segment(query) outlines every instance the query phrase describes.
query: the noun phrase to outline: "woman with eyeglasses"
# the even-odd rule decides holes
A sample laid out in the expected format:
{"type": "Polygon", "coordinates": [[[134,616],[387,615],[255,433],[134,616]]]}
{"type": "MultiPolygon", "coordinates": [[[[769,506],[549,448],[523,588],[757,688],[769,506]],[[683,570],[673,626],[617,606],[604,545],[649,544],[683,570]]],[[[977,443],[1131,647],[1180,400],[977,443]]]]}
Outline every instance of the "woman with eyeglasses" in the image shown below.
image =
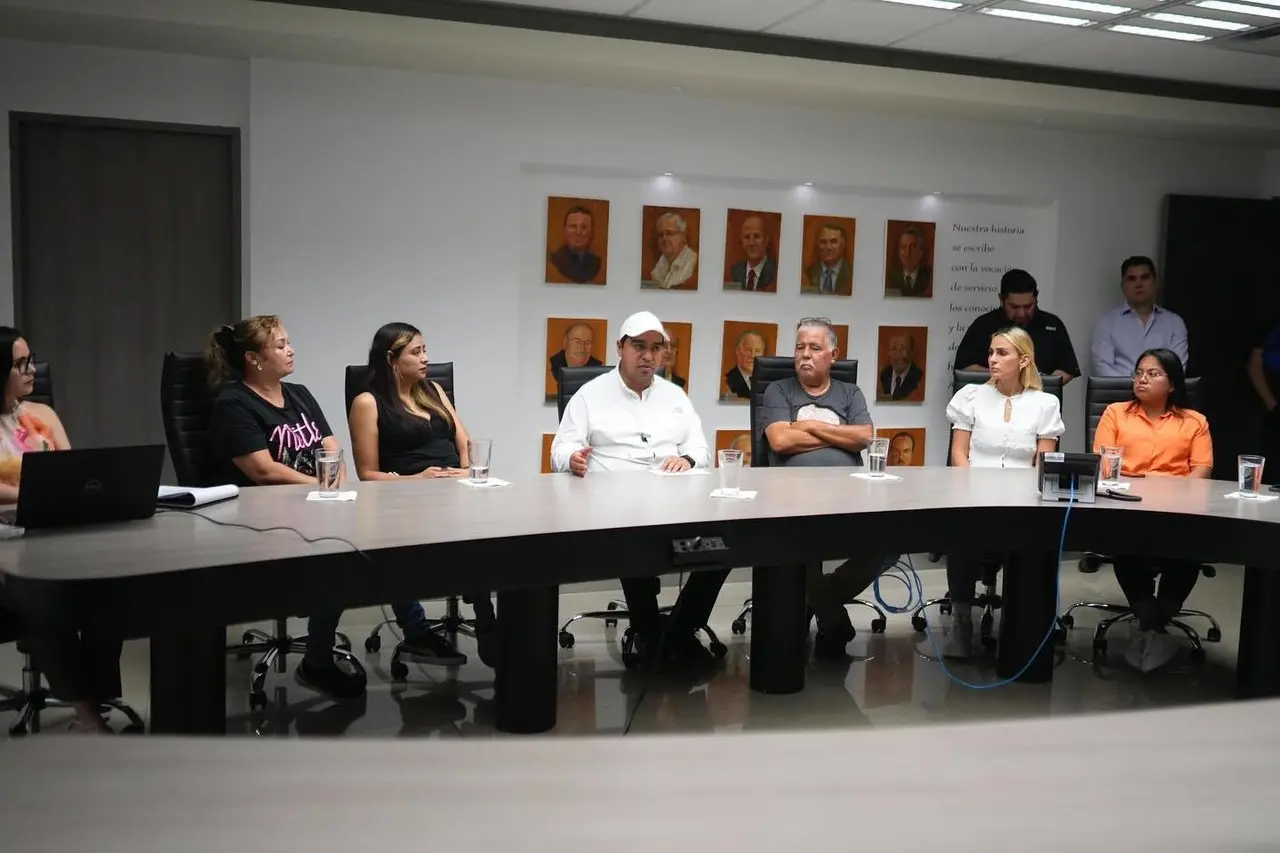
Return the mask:
{"type": "MultiPolygon", "coordinates": [[[[1189,408],[1184,368],[1179,357],[1170,349],[1160,348],[1142,352],[1133,374],[1133,397],[1130,401],[1111,404],[1103,413],[1095,435],[1093,452],[1101,453],[1104,446],[1121,448],[1123,477],[1167,476],[1209,479],[1213,463],[1213,447],[1207,420],[1202,414],[1189,408]]],[[[1113,559],[1114,573],[1138,621],[1140,632],[1126,652],[1125,660],[1145,673],[1164,665],[1176,654],[1178,642],[1164,630],[1182,607],[1200,575],[1199,564],[1193,561],[1117,554],[1113,559]],[[1157,592],[1156,574],[1161,576],[1157,592]]]]}
{"type": "MultiPolygon", "coordinates": [[[[75,715],[72,731],[91,733],[111,731],[103,713],[103,703],[122,696],[120,660],[124,639],[108,627],[99,625],[85,612],[84,601],[61,601],[57,610],[24,615],[34,655],[50,684],[52,694],[72,704],[75,715]]],[[[34,391],[35,360],[28,342],[17,329],[0,325],[0,365],[5,366],[6,380],[0,414],[0,504],[17,502],[23,456],[28,453],[70,449],[70,442],[58,415],[50,406],[25,399],[34,391]]]]}

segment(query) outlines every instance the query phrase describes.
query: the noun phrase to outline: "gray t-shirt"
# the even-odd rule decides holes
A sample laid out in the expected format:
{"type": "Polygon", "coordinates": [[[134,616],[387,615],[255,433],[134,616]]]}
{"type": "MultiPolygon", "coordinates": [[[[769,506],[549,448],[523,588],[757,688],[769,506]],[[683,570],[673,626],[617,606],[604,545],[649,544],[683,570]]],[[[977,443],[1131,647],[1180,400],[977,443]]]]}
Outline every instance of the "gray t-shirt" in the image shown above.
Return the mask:
{"type": "MultiPolygon", "coordinates": [[[[821,420],[833,425],[870,425],[872,421],[864,395],[857,385],[833,379],[827,391],[819,396],[810,395],[795,377],[790,377],[771,383],[765,390],[758,429],[763,432],[769,425],[780,422],[789,423],[802,420],[821,420]]],[[[839,466],[862,465],[861,455],[835,447],[829,446],[788,456],[780,456],[770,450],[770,466],[839,466]]]]}

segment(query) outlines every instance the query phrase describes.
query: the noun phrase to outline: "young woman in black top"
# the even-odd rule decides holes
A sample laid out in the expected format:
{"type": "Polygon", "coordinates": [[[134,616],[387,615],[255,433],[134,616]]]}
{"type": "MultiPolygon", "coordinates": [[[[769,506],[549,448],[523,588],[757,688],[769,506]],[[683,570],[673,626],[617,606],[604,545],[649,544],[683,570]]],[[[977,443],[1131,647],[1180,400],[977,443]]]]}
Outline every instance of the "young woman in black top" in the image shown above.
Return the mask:
{"type": "MultiPolygon", "coordinates": [[[[294,351],[279,317],[261,314],[214,331],[206,352],[212,386],[220,389],[212,409],[208,431],[209,460],[219,482],[229,482],[244,486],[287,484],[316,484],[315,454],[319,449],[338,450],[338,443],[316,399],[305,386],[282,381],[294,371],[294,351]]],[[[295,674],[307,686],[337,698],[356,698],[366,689],[363,676],[346,673],[336,665],[333,654],[334,640],[342,610],[336,609],[314,614],[309,618],[306,653],[295,674]]],[[[392,605],[398,616],[416,617],[400,622],[411,652],[416,655],[418,639],[427,647],[436,640],[416,602],[392,605]]]]}
{"type": "MultiPolygon", "coordinates": [[[[427,380],[428,359],[421,331],[407,323],[388,323],[376,332],[367,357],[370,374],[369,390],[355,396],[348,414],[356,472],[360,480],[463,477],[469,474],[468,433],[440,384],[427,380]]],[[[496,659],[496,622],[490,596],[483,594],[465,598],[475,608],[478,651],[483,662],[493,667],[496,659]]]]}

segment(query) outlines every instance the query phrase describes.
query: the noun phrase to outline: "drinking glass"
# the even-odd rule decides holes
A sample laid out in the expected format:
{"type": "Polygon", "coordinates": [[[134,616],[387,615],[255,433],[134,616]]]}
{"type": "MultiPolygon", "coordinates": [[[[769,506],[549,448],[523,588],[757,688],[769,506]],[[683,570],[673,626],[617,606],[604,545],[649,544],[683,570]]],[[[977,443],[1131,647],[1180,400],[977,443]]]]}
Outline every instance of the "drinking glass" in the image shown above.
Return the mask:
{"type": "Polygon", "coordinates": [[[470,465],[470,481],[479,484],[487,483],[489,474],[493,441],[488,439],[472,439],[468,441],[470,465]]]}
{"type": "Polygon", "coordinates": [[[320,497],[329,498],[338,497],[343,463],[343,450],[320,449],[315,452],[315,464],[317,480],[317,490],[320,497]]]}
{"type": "Polygon", "coordinates": [[[886,467],[890,441],[886,438],[873,438],[868,446],[868,461],[869,473],[873,476],[880,477],[886,475],[886,467]]]}
{"type": "Polygon", "coordinates": [[[1101,485],[1112,486],[1118,483],[1121,477],[1123,450],[1118,446],[1103,446],[1101,456],[1101,485]]]}
{"type": "Polygon", "coordinates": [[[734,449],[726,449],[718,451],[720,486],[721,493],[727,496],[736,496],[740,493],[741,472],[743,464],[743,451],[734,449]]]}
{"type": "Polygon", "coordinates": [[[1238,490],[1241,498],[1258,498],[1261,488],[1261,483],[1265,461],[1264,457],[1260,455],[1238,455],[1238,490]]]}

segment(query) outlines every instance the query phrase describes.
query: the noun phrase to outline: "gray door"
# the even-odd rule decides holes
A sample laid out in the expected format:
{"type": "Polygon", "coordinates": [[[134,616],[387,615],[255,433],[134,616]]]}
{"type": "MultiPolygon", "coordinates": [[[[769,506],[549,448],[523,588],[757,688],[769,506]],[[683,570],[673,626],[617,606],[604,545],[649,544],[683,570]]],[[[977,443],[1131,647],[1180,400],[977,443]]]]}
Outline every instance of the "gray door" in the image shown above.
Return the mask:
{"type": "MultiPolygon", "coordinates": [[[[59,412],[74,446],[91,447],[165,442],[159,407],[159,384],[163,355],[170,350],[201,350],[210,330],[237,317],[240,291],[238,133],[235,129],[170,126],[16,114],[10,120],[14,180],[15,317],[38,359],[52,363],[59,412]]],[[[169,462],[164,475],[173,483],[169,462]]]]}

